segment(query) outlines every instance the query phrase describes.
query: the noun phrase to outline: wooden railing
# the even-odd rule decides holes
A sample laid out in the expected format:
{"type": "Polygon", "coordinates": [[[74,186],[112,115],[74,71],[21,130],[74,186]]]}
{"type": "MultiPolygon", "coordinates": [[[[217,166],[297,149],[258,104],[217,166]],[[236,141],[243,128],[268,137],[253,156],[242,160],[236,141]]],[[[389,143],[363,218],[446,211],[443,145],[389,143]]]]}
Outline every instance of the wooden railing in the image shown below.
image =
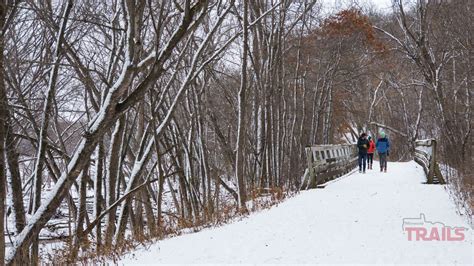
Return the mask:
{"type": "Polygon", "coordinates": [[[427,184],[445,184],[445,181],[440,171],[439,166],[437,162],[437,149],[436,151],[437,144],[435,139],[427,139],[425,140],[419,140],[415,141],[415,149],[414,160],[423,167],[425,173],[427,177],[427,184]]]}
{"type": "Polygon", "coordinates": [[[343,144],[339,145],[319,145],[305,148],[308,167],[303,179],[301,189],[309,189],[316,188],[317,186],[351,171],[357,165],[357,150],[356,145],[350,144],[343,144]]]}

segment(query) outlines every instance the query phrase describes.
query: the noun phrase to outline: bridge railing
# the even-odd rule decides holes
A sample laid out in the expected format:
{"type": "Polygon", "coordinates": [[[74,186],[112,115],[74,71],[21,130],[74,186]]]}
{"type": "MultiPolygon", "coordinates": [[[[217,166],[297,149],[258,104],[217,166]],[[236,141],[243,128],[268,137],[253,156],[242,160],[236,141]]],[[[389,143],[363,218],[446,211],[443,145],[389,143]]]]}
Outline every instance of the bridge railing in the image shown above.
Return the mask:
{"type": "Polygon", "coordinates": [[[317,186],[351,171],[357,165],[357,149],[355,144],[340,144],[338,145],[321,145],[306,147],[305,151],[307,159],[307,163],[308,167],[303,179],[301,189],[309,189],[316,188],[317,186]]]}
{"type": "Polygon", "coordinates": [[[424,140],[415,140],[415,148],[414,159],[418,164],[422,166],[427,177],[427,184],[445,184],[445,181],[442,175],[437,162],[437,149],[436,151],[437,144],[435,139],[428,139],[424,140]]]}

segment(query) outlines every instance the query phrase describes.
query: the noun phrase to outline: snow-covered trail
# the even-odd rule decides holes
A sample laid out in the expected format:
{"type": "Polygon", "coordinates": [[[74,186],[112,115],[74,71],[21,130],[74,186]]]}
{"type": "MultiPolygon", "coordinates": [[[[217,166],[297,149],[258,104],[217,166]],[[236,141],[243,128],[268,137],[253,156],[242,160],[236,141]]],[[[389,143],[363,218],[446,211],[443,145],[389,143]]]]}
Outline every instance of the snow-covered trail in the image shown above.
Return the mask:
{"type": "Polygon", "coordinates": [[[415,162],[397,163],[388,163],[388,173],[379,173],[378,162],[374,162],[374,169],[365,174],[354,173],[339,179],[322,189],[305,191],[279,205],[255,214],[235,223],[161,241],[153,245],[147,250],[138,250],[126,256],[119,264],[145,264],[178,263],[183,264],[206,263],[220,264],[233,263],[250,263],[254,264],[273,263],[293,264],[298,263],[373,263],[380,264],[385,263],[465,264],[472,265],[473,259],[472,230],[463,218],[456,214],[455,208],[443,186],[421,184],[425,179],[423,171],[415,162]],[[467,228],[465,241],[408,241],[407,233],[402,230],[403,218],[419,217],[421,213],[425,214],[426,220],[452,226],[462,226],[467,228]]]}

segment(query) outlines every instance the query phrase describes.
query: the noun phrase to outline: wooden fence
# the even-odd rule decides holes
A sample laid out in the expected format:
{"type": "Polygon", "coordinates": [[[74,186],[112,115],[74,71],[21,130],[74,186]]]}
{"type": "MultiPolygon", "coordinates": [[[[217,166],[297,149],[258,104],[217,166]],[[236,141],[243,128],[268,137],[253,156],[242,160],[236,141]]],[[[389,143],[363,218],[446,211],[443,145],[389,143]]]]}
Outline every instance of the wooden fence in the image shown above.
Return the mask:
{"type": "Polygon", "coordinates": [[[445,181],[440,171],[439,166],[437,162],[437,152],[436,150],[437,144],[435,139],[427,139],[425,140],[419,140],[415,141],[415,149],[414,160],[423,167],[424,170],[427,177],[427,184],[445,184],[445,181]]]}
{"type": "Polygon", "coordinates": [[[307,160],[308,168],[304,176],[301,189],[310,189],[315,188],[319,185],[343,175],[355,168],[357,164],[357,150],[356,145],[350,144],[342,144],[338,145],[319,145],[305,148],[307,160]]]}

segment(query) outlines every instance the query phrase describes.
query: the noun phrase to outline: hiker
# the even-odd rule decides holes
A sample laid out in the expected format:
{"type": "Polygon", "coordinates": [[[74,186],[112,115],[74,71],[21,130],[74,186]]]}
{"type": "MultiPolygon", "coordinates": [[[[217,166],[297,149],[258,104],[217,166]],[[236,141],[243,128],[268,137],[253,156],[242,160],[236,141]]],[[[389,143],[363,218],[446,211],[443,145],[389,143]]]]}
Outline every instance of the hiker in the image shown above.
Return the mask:
{"type": "Polygon", "coordinates": [[[387,156],[389,155],[390,143],[384,131],[380,132],[380,137],[377,141],[376,145],[376,149],[379,155],[380,165],[380,170],[382,173],[382,171],[386,172],[387,170],[387,156]]]}
{"type": "Polygon", "coordinates": [[[367,151],[367,167],[368,169],[372,169],[373,162],[373,158],[375,150],[375,143],[371,136],[369,136],[368,139],[369,143],[369,147],[367,151]]]}
{"type": "Polygon", "coordinates": [[[361,172],[365,173],[366,169],[367,149],[368,151],[369,146],[369,142],[366,137],[367,136],[366,133],[362,133],[359,138],[357,143],[358,151],[358,156],[359,172],[361,172]]]}

